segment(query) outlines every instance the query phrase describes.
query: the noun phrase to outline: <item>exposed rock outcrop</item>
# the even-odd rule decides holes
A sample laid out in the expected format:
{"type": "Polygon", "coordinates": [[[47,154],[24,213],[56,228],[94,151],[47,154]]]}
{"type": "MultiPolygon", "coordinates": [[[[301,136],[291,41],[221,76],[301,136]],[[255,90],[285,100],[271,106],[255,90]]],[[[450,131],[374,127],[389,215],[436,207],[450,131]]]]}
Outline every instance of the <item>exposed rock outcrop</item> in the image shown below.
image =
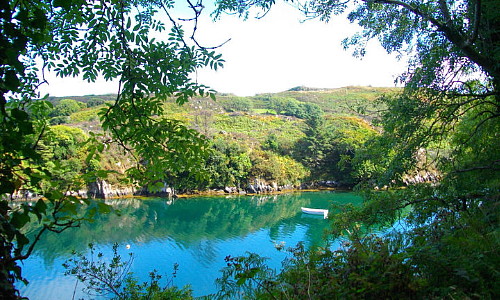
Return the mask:
{"type": "Polygon", "coordinates": [[[94,182],[89,184],[88,189],[86,195],[91,198],[97,198],[106,199],[116,197],[132,196],[136,194],[136,189],[133,187],[115,187],[110,184],[104,180],[99,179],[94,182]]]}
{"type": "Polygon", "coordinates": [[[323,181],[319,181],[304,183],[301,184],[301,189],[312,189],[331,188],[338,188],[342,186],[337,182],[332,180],[325,180],[323,181]]]}
{"type": "Polygon", "coordinates": [[[146,196],[168,197],[175,197],[176,193],[174,188],[170,187],[166,184],[164,184],[162,188],[159,191],[151,192],[146,188],[143,188],[137,191],[136,191],[135,195],[146,196]]]}
{"type": "MultiPolygon", "coordinates": [[[[84,198],[105,199],[131,197],[132,196],[147,196],[170,197],[177,197],[175,189],[165,184],[159,191],[153,192],[148,191],[145,187],[141,188],[130,186],[115,186],[104,180],[99,179],[88,185],[87,189],[83,189],[75,191],[69,191],[65,194],[84,198]]],[[[207,193],[216,195],[233,194],[245,195],[248,194],[270,194],[278,192],[284,192],[302,189],[335,188],[340,186],[334,181],[322,181],[295,186],[290,184],[286,185],[279,185],[275,182],[269,182],[259,179],[255,179],[244,188],[229,186],[219,189],[202,192],[192,191],[187,193],[194,195],[207,193]]],[[[28,191],[20,192],[14,194],[11,198],[17,200],[35,200],[41,197],[28,191]]]]}
{"type": "Polygon", "coordinates": [[[246,189],[246,192],[252,194],[270,193],[291,190],[298,188],[292,185],[284,185],[280,186],[275,182],[268,183],[262,180],[256,179],[255,179],[253,183],[249,183],[246,189]]]}
{"type": "Polygon", "coordinates": [[[413,175],[404,175],[403,178],[403,183],[407,185],[410,185],[420,183],[431,183],[438,182],[440,179],[440,175],[436,172],[422,171],[418,173],[413,175]]]}

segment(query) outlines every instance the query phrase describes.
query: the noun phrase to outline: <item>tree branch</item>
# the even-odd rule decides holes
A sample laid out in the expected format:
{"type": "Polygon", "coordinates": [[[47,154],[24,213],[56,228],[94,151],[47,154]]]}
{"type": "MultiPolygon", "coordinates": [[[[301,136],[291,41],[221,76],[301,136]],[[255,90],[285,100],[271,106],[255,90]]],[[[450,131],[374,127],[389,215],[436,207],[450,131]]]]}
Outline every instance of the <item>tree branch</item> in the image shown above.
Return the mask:
{"type": "Polygon", "coordinates": [[[28,250],[24,255],[20,255],[13,257],[10,258],[5,261],[9,262],[13,262],[14,261],[27,259],[32,253],[34,249],[35,246],[40,239],[42,235],[48,228],[45,224],[42,229],[39,231],[35,237],[34,241],[33,241],[28,249],[28,250]]]}
{"type": "MultiPolygon", "coordinates": [[[[458,47],[470,60],[482,68],[485,72],[494,77],[500,76],[499,72],[494,60],[477,51],[461,33],[452,27],[440,21],[429,14],[410,4],[399,0],[374,0],[375,3],[395,5],[408,10],[414,14],[428,21],[437,28],[437,31],[443,33],[448,40],[454,45],[458,47]]],[[[447,7],[442,13],[446,14],[447,7]]],[[[364,1],[368,3],[368,0],[364,1]]]]}
{"type": "Polygon", "coordinates": [[[455,170],[451,172],[453,173],[463,173],[478,170],[500,170],[500,167],[493,167],[495,166],[493,165],[498,165],[500,166],[500,160],[495,160],[494,162],[493,160],[491,165],[479,166],[469,168],[465,169],[455,170]]]}
{"type": "Polygon", "coordinates": [[[472,32],[469,38],[466,42],[467,45],[471,45],[476,41],[478,36],[478,32],[481,16],[481,0],[475,0],[474,3],[474,21],[470,23],[472,23],[472,32]]]}
{"type": "Polygon", "coordinates": [[[451,25],[452,20],[451,17],[446,0],[439,0],[439,5],[445,21],[448,25],[451,25]]]}

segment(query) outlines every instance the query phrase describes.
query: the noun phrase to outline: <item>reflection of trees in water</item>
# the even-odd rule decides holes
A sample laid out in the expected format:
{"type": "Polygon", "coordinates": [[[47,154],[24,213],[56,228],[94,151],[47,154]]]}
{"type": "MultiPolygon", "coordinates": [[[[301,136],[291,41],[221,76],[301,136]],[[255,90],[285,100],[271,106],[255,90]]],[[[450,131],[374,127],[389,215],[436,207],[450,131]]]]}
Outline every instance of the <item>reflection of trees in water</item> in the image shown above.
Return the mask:
{"type": "Polygon", "coordinates": [[[86,251],[89,243],[99,244],[128,243],[132,241],[145,243],[153,239],[170,239],[180,246],[208,259],[217,251],[216,246],[217,240],[224,240],[247,235],[262,228],[270,228],[270,239],[278,242],[278,236],[289,236],[297,230],[297,226],[303,226],[307,229],[305,242],[309,244],[320,239],[323,232],[317,228],[323,228],[326,221],[321,218],[303,218],[299,207],[309,205],[315,197],[332,198],[326,193],[305,193],[299,194],[225,198],[223,197],[176,199],[173,203],[167,204],[166,199],[126,199],[106,201],[121,213],[96,216],[94,223],[83,223],[80,228],[69,230],[60,234],[51,234],[45,235],[36,249],[37,254],[43,257],[46,262],[50,263],[59,256],[69,256],[72,250],[81,251],[86,251]]]}
{"type": "Polygon", "coordinates": [[[130,198],[128,199],[108,199],[104,200],[104,203],[111,206],[116,209],[125,208],[125,207],[130,208],[135,208],[137,209],[141,207],[143,201],[139,199],[135,198],[130,198]]]}
{"type": "Polygon", "coordinates": [[[192,253],[194,257],[198,258],[198,261],[202,263],[204,266],[208,266],[212,265],[217,257],[218,252],[217,246],[218,240],[203,239],[196,243],[187,249],[192,253]]]}
{"type": "Polygon", "coordinates": [[[212,244],[211,240],[217,239],[222,240],[238,236],[243,236],[264,227],[270,227],[284,219],[293,217],[304,202],[301,197],[294,195],[277,196],[241,197],[227,199],[223,197],[178,199],[170,205],[166,204],[166,199],[127,199],[107,200],[106,202],[119,211],[119,215],[114,214],[98,215],[92,223],[83,223],[80,228],[70,229],[60,234],[49,233],[43,237],[36,249],[36,253],[43,257],[46,262],[50,263],[60,255],[70,255],[72,250],[85,251],[89,243],[102,244],[122,243],[132,241],[146,242],[152,239],[161,239],[170,238],[183,247],[196,249],[200,254],[210,256],[209,252],[212,244]]]}
{"type": "Polygon", "coordinates": [[[278,199],[278,195],[253,195],[255,196],[251,196],[250,200],[254,202],[258,206],[260,206],[268,202],[276,202],[278,199]]]}
{"type": "Polygon", "coordinates": [[[213,198],[208,201],[204,198],[193,200],[178,201],[165,212],[165,227],[169,229],[173,238],[182,243],[188,245],[200,239],[200,237],[211,239],[215,238],[224,239],[245,235],[249,233],[264,227],[270,227],[281,220],[295,216],[303,201],[300,197],[287,195],[276,198],[273,196],[249,198],[245,197],[233,199],[213,198]],[[195,211],[191,211],[193,207],[197,207],[195,211]],[[271,201],[274,199],[280,199],[276,201],[271,201]]]}
{"type": "MultiPolygon", "coordinates": [[[[305,216],[302,214],[301,214],[289,219],[285,219],[271,227],[270,228],[270,238],[277,243],[281,242],[279,239],[283,237],[289,237],[294,235],[297,230],[304,229],[305,231],[305,236],[303,237],[303,241],[307,247],[323,241],[322,240],[324,229],[328,221],[321,216],[305,216]]],[[[294,245],[286,245],[289,246],[296,246],[294,245]]]]}

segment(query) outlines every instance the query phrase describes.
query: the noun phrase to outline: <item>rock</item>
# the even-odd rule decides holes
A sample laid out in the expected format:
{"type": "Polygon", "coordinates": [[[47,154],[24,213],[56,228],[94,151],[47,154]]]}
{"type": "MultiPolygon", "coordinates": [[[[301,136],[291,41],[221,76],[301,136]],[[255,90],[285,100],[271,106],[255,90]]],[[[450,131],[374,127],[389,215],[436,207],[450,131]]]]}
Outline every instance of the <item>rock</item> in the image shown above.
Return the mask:
{"type": "Polygon", "coordinates": [[[247,192],[250,193],[256,194],[257,193],[257,189],[251,184],[249,184],[247,188],[247,192]]]}
{"type": "Polygon", "coordinates": [[[224,190],[225,193],[230,193],[228,194],[236,193],[237,191],[236,187],[225,187],[224,190]]]}
{"type": "Polygon", "coordinates": [[[113,197],[117,197],[130,195],[134,195],[136,190],[132,187],[121,187],[117,188],[113,186],[104,180],[97,179],[96,182],[90,183],[86,194],[88,197],[105,199],[113,197]]]}

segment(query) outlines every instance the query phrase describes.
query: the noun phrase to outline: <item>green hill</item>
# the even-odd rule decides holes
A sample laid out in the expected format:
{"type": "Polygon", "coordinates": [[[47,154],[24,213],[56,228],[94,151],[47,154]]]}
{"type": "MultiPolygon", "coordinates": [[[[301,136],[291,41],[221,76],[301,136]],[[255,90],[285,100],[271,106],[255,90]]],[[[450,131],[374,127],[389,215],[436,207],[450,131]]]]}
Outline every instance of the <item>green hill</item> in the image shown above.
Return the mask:
{"type": "MultiPolygon", "coordinates": [[[[274,182],[278,185],[297,185],[305,181],[315,181],[328,180],[349,186],[356,183],[350,163],[356,151],[367,139],[377,134],[369,122],[380,106],[376,100],[380,95],[399,92],[394,88],[350,87],[334,89],[315,89],[303,87],[297,87],[280,93],[262,94],[250,97],[240,97],[229,94],[219,94],[215,101],[209,98],[194,98],[181,107],[175,103],[175,99],[168,100],[164,104],[166,118],[177,120],[204,135],[211,150],[203,165],[205,177],[199,178],[193,174],[169,174],[170,184],[184,191],[233,186],[244,186],[253,181],[274,182]]],[[[116,95],[90,95],[74,97],[48,98],[54,107],[51,121],[53,125],[61,125],[80,128],[87,134],[101,132],[98,112],[106,107],[107,103],[112,103],[116,95]]],[[[121,174],[134,165],[134,156],[121,150],[119,146],[108,146],[95,167],[118,171],[107,179],[113,184],[117,184],[126,177],[121,174]]],[[[78,170],[85,170],[84,166],[78,170]]]]}

